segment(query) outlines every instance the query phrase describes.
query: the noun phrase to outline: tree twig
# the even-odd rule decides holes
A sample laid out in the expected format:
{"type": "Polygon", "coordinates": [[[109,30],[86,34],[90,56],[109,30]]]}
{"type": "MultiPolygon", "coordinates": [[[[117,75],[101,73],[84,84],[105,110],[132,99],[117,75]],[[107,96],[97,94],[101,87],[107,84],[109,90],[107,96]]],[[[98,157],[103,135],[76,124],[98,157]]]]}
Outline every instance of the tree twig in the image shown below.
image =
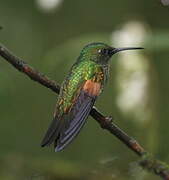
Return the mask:
{"type": "MultiPolygon", "coordinates": [[[[169,180],[169,169],[168,165],[162,162],[155,159],[146,151],[144,149],[135,139],[129,136],[124,132],[113,122],[111,117],[104,116],[104,115],[95,108],[94,106],[90,113],[91,116],[99,123],[102,128],[107,130],[112,134],[117,137],[120,141],[139,156],[141,157],[141,160],[139,161],[139,165],[143,167],[145,169],[153,172],[157,175],[166,180],[169,180]]],[[[60,90],[60,86],[54,81],[49,79],[48,77],[34,69],[25,62],[19,58],[13,55],[8,49],[1,45],[0,46],[0,56],[1,56],[14,67],[18,70],[27,75],[28,77],[44,86],[50,89],[54,92],[58,94],[60,90]]]]}

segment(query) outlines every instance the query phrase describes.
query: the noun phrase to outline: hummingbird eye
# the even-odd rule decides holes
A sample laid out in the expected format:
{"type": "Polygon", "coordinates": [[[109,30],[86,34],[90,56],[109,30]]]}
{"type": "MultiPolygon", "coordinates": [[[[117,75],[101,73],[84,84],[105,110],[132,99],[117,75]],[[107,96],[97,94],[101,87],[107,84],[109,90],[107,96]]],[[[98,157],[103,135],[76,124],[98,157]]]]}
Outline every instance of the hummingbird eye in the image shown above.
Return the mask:
{"type": "Polygon", "coordinates": [[[100,54],[102,54],[102,49],[99,49],[98,52],[100,54]]]}
{"type": "Polygon", "coordinates": [[[99,48],[98,53],[104,55],[109,55],[110,54],[109,49],[102,48],[104,49],[100,49],[99,48]]]}

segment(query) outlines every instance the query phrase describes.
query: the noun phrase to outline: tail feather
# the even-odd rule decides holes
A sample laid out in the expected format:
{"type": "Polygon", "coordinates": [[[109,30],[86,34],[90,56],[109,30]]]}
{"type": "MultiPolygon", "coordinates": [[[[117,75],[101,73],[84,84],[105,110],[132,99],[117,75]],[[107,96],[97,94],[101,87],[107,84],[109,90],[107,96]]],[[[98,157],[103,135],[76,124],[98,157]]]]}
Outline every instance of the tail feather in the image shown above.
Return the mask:
{"type": "Polygon", "coordinates": [[[52,122],[43,139],[41,143],[42,148],[43,147],[46,146],[48,146],[54,142],[59,135],[60,129],[61,131],[62,125],[61,120],[60,120],[55,117],[52,122]]]}

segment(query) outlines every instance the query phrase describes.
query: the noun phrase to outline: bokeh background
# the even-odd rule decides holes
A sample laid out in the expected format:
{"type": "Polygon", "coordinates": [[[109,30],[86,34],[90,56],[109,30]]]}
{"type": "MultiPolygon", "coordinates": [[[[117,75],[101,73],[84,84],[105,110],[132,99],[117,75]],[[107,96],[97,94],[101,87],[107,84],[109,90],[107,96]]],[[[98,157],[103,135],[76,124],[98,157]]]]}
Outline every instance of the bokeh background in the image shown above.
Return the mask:
{"type": "MultiPolygon", "coordinates": [[[[34,67],[59,83],[62,82],[72,63],[74,63],[82,47],[88,43],[97,41],[107,43],[115,47],[132,46],[140,46],[145,47],[144,51],[133,51],[120,53],[112,58],[111,65],[110,79],[104,92],[98,100],[96,105],[104,114],[113,116],[116,123],[130,135],[134,137],[150,152],[159,159],[169,163],[169,67],[169,11],[168,0],[143,0],[139,1],[125,0],[112,1],[96,0],[27,0],[0,0],[0,24],[3,28],[0,32],[0,42],[16,54],[34,67]]],[[[0,179],[5,180],[77,180],[82,179],[93,180],[97,179],[106,180],[112,179],[125,180],[160,179],[138,168],[137,162],[138,157],[117,139],[101,128],[91,117],[88,121],[80,134],[72,144],[62,152],[54,153],[54,148],[40,148],[40,142],[52,118],[57,95],[50,90],[32,81],[27,77],[14,69],[0,57],[0,172],[0,179]]]]}

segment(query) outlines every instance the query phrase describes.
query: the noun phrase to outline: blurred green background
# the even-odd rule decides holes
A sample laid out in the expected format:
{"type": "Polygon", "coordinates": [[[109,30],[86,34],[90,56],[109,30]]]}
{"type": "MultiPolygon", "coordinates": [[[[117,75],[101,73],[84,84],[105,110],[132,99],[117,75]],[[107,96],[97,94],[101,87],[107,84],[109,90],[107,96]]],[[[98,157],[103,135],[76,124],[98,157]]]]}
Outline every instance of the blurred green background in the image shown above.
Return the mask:
{"type": "MultiPolygon", "coordinates": [[[[104,92],[98,100],[96,105],[104,114],[113,116],[116,123],[130,135],[136,138],[145,148],[159,159],[169,163],[169,130],[169,69],[169,25],[168,21],[169,15],[169,6],[165,6],[165,1],[143,0],[139,1],[125,0],[112,1],[94,0],[71,0],[31,0],[27,1],[19,0],[0,0],[0,26],[4,27],[0,32],[0,42],[7,47],[18,56],[22,58],[34,67],[59,83],[62,82],[71,65],[75,60],[83,46],[88,43],[97,41],[104,42],[116,47],[131,46],[143,46],[146,50],[137,52],[125,52],[113,57],[111,63],[110,79],[104,92]]],[[[108,180],[113,179],[123,180],[134,179],[160,179],[146,172],[137,166],[138,157],[113,136],[101,128],[92,118],[88,118],[88,122],[74,142],[62,152],[54,153],[54,148],[40,148],[40,142],[52,118],[57,95],[48,89],[32,81],[27,77],[14,69],[0,57],[0,118],[1,122],[0,129],[0,179],[5,180],[68,180],[85,179],[89,180],[102,179],[108,180]]]]}

